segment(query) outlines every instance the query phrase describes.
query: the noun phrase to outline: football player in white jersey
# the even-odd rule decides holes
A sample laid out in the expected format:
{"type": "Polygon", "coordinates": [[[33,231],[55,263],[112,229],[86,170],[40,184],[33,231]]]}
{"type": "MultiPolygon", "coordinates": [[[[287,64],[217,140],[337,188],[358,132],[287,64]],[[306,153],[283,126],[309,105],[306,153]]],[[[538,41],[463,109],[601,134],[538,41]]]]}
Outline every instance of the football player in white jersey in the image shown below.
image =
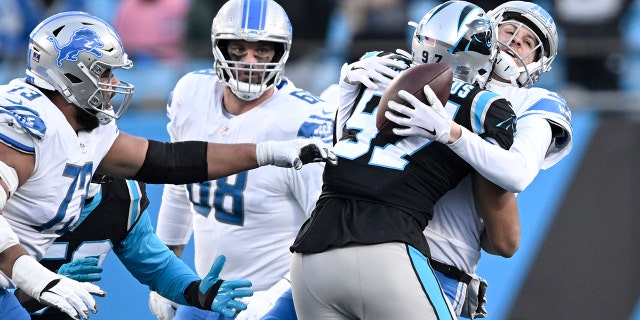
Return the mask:
{"type": "MultiPolygon", "coordinates": [[[[81,221],[76,228],[57,238],[47,250],[41,264],[50,270],[81,282],[95,282],[102,279],[102,262],[111,250],[136,280],[160,292],[178,303],[190,305],[201,305],[197,291],[221,280],[218,275],[225,262],[224,256],[219,256],[204,281],[158,239],[152,226],[147,208],[149,204],[146,191],[146,185],[136,181],[110,177],[99,176],[93,177],[88,196],[82,210],[81,221]]],[[[250,281],[246,279],[228,279],[220,282],[217,294],[208,296],[216,304],[224,307],[212,307],[230,316],[235,316],[237,311],[247,307],[234,298],[250,296],[250,281]]],[[[64,320],[71,319],[68,315],[55,308],[45,307],[17,288],[14,293],[25,308],[31,312],[31,320],[64,320]]]]}
{"type": "MultiPolygon", "coordinates": [[[[105,295],[99,287],[86,283],[82,284],[48,271],[37,262],[54,239],[77,224],[92,175],[97,172],[124,178],[131,178],[150,183],[189,183],[214,179],[266,165],[301,167],[304,162],[333,158],[331,153],[315,144],[308,148],[310,140],[274,141],[230,145],[197,141],[174,143],[163,143],[129,135],[119,131],[115,122],[126,110],[133,92],[133,86],[118,79],[114,74],[114,70],[131,68],[132,64],[124,51],[120,38],[113,28],[100,18],[81,12],[63,12],[46,19],[32,31],[27,56],[26,78],[13,80],[0,88],[0,205],[0,298],[6,298],[6,290],[16,285],[39,301],[60,308],[71,316],[89,318],[89,310],[95,313],[98,308],[91,294],[105,295]]],[[[0,306],[0,313],[4,314],[6,308],[0,306]]]]}
{"type": "MultiPolygon", "coordinates": [[[[285,140],[297,138],[315,138],[330,146],[332,142],[334,107],[294,85],[283,73],[291,46],[292,30],[286,11],[273,0],[231,0],[224,4],[213,19],[211,34],[215,68],[188,73],[176,85],[168,104],[169,123],[167,128],[172,141],[203,140],[220,143],[258,143],[268,140],[285,140]]],[[[309,216],[321,191],[323,164],[306,165],[300,171],[266,167],[238,173],[225,178],[184,185],[165,185],[157,226],[157,235],[179,255],[194,231],[195,265],[198,274],[204,274],[209,270],[217,255],[223,254],[228,258],[222,277],[238,277],[251,279],[255,294],[248,302],[248,309],[239,314],[240,318],[264,313],[289,286],[287,278],[291,255],[289,249],[301,225],[309,216]]],[[[217,319],[217,315],[187,306],[178,306],[174,319],[217,319]]],[[[156,306],[153,312],[161,319],[171,319],[173,310],[155,301],[150,305],[156,306]]],[[[158,299],[152,292],[150,299],[158,299]]]]}
{"type": "MultiPolygon", "coordinates": [[[[396,110],[408,117],[407,120],[394,117],[389,119],[411,127],[397,134],[413,134],[434,138],[418,127],[429,128],[433,126],[445,128],[450,126],[452,131],[462,130],[462,138],[448,146],[485,177],[496,184],[514,193],[522,192],[534,179],[540,170],[550,168],[570,152],[572,144],[571,112],[560,95],[542,88],[528,86],[537,82],[542,74],[550,70],[553,61],[557,54],[558,41],[555,24],[551,16],[541,7],[533,3],[520,1],[508,1],[488,13],[498,27],[498,40],[501,50],[486,88],[507,98],[512,104],[518,119],[513,146],[507,151],[483,141],[455,123],[451,123],[433,113],[433,108],[415,105],[415,110],[396,110]]],[[[486,316],[483,293],[487,285],[474,274],[483,249],[487,252],[508,257],[516,251],[509,242],[487,241],[492,227],[477,214],[472,187],[468,178],[437,202],[435,216],[425,231],[430,245],[434,269],[440,273],[440,281],[458,314],[470,318],[486,316]]],[[[414,55],[429,50],[413,44],[414,55]]]]}

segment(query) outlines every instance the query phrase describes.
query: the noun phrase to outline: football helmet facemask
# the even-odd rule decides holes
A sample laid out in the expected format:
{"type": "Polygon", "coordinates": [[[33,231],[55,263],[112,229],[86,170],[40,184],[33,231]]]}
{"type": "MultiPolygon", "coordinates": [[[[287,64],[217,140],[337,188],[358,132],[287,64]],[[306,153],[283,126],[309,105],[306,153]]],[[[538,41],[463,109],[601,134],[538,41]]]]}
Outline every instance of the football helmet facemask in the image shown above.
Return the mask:
{"type": "Polygon", "coordinates": [[[412,55],[415,63],[447,63],[452,70],[455,78],[470,83],[477,81],[482,83],[486,82],[490,74],[491,68],[498,51],[495,39],[494,26],[483,9],[476,5],[465,1],[447,1],[426,13],[419,23],[409,23],[416,27],[412,42],[412,55]]]}
{"type": "Polygon", "coordinates": [[[124,51],[121,39],[112,27],[103,20],[84,12],[73,11],[56,14],[41,22],[30,34],[26,73],[26,81],[47,90],[56,90],[68,101],[97,118],[101,124],[107,124],[113,119],[119,119],[128,108],[134,89],[132,84],[122,81],[118,84],[112,83],[114,69],[130,69],[133,65],[124,51]]]}
{"type": "Polygon", "coordinates": [[[251,101],[256,99],[273,86],[279,84],[283,77],[285,64],[289,56],[292,39],[292,29],[290,21],[284,9],[273,0],[231,0],[223,5],[213,20],[211,32],[212,46],[214,58],[214,67],[219,80],[230,88],[237,97],[246,101],[251,101]],[[274,43],[276,52],[271,62],[265,63],[256,62],[250,63],[231,60],[227,47],[230,40],[253,42],[263,41],[274,43]],[[246,82],[239,80],[241,72],[248,72],[250,80],[254,74],[259,75],[258,81],[246,82]]]}
{"type": "Polygon", "coordinates": [[[558,37],[555,22],[549,13],[540,6],[530,2],[518,1],[508,1],[487,13],[498,28],[506,24],[511,24],[515,26],[516,30],[507,42],[498,41],[501,49],[513,58],[509,59],[505,54],[501,54],[502,59],[497,59],[494,71],[498,76],[520,87],[525,87],[536,83],[543,73],[551,70],[551,65],[557,54],[558,44],[558,37]],[[521,56],[511,48],[519,29],[526,29],[537,37],[537,44],[530,52],[521,56]],[[534,61],[525,65],[524,60],[534,54],[534,61]],[[521,66],[517,65],[514,59],[518,59],[521,66]]]}

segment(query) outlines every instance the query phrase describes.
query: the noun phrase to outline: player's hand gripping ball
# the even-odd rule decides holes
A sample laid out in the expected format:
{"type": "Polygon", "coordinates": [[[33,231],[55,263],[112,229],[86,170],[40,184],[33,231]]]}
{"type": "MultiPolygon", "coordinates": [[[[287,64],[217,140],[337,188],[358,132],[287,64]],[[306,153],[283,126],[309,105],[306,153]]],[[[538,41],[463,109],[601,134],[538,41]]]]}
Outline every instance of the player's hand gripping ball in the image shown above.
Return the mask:
{"type": "Polygon", "coordinates": [[[413,108],[408,102],[398,96],[399,91],[404,90],[414,95],[422,102],[428,105],[423,89],[425,85],[429,85],[438,98],[438,99],[444,106],[449,98],[453,79],[453,72],[447,64],[441,63],[427,63],[413,66],[404,71],[390,82],[383,94],[380,101],[376,116],[376,125],[381,134],[385,134],[394,135],[393,129],[400,126],[385,117],[385,112],[390,111],[395,114],[399,114],[388,107],[388,102],[392,100],[407,106],[413,108]]]}

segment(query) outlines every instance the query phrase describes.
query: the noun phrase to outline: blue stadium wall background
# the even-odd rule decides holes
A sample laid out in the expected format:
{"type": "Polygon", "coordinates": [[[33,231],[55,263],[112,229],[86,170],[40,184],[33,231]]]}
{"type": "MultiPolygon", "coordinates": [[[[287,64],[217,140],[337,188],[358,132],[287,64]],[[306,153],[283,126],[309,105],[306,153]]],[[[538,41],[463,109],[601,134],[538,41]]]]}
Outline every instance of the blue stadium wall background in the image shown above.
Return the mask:
{"type": "MultiPolygon", "coordinates": [[[[640,231],[640,198],[636,194],[640,173],[636,164],[640,156],[640,121],[625,114],[574,110],[574,148],[571,154],[555,167],[540,174],[529,188],[518,196],[522,229],[521,247],[514,257],[505,259],[484,254],[478,273],[488,280],[488,319],[629,319],[640,320],[640,231]]],[[[148,309],[148,288],[140,284],[127,272],[114,255],[110,254],[106,260],[103,280],[98,283],[108,292],[107,298],[98,298],[99,312],[91,319],[155,319],[148,309]]],[[[163,141],[169,140],[165,129],[167,118],[161,111],[146,112],[130,110],[118,123],[123,131],[163,141]]],[[[159,184],[148,187],[151,203],[149,209],[155,226],[162,188],[159,184]]],[[[184,254],[185,261],[192,267],[193,249],[190,243],[184,254]]]]}

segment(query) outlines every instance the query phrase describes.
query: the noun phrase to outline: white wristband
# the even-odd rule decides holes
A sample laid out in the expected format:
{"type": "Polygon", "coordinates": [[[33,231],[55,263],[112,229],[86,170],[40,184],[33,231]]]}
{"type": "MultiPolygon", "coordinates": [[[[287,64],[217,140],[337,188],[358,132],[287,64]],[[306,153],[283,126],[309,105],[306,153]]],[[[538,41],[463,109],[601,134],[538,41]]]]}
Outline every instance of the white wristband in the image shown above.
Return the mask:
{"type": "Polygon", "coordinates": [[[6,191],[5,190],[1,185],[0,187],[0,210],[2,210],[6,204],[7,200],[8,200],[8,196],[6,191]]]}
{"type": "Polygon", "coordinates": [[[47,269],[32,257],[28,255],[22,255],[15,262],[12,271],[12,280],[18,287],[26,293],[39,301],[40,296],[45,287],[53,280],[63,277],[54,273],[47,269]]]}
{"type": "MultiPolygon", "coordinates": [[[[2,252],[8,248],[13,246],[19,244],[19,240],[15,233],[9,224],[4,217],[0,213],[0,252],[2,252]]],[[[4,192],[3,188],[0,189],[4,192]]]]}
{"type": "Polygon", "coordinates": [[[273,164],[274,160],[272,156],[273,154],[271,150],[272,148],[272,141],[267,141],[259,143],[256,146],[256,157],[258,165],[261,166],[269,165],[273,164]]]}
{"type": "Polygon", "coordinates": [[[7,186],[9,193],[15,192],[18,186],[19,182],[18,176],[16,171],[14,168],[10,167],[4,162],[0,161],[0,178],[4,181],[7,186]]]}

